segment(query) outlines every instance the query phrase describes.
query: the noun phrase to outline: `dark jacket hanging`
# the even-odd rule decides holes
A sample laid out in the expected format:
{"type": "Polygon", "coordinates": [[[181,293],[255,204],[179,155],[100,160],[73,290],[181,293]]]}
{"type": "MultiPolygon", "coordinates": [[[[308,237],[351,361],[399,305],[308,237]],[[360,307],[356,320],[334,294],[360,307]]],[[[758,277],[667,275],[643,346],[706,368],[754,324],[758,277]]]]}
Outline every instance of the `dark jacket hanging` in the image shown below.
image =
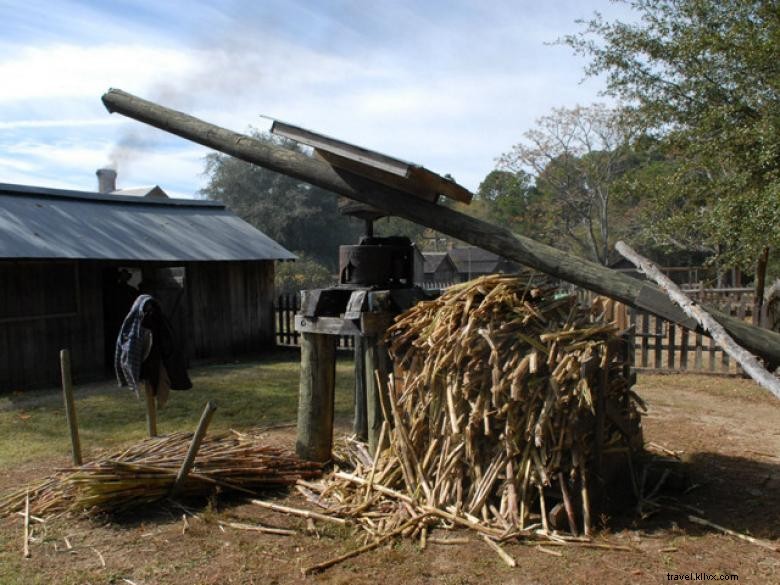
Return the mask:
{"type": "Polygon", "coordinates": [[[124,321],[116,341],[115,366],[118,385],[131,387],[138,395],[138,389],[142,380],[149,382],[155,393],[160,382],[161,363],[166,370],[171,390],[187,390],[193,386],[187,374],[184,356],[178,346],[170,323],[163,313],[158,301],[149,295],[139,295],[124,321]],[[151,331],[151,347],[148,356],[144,356],[144,334],[151,331]]]}

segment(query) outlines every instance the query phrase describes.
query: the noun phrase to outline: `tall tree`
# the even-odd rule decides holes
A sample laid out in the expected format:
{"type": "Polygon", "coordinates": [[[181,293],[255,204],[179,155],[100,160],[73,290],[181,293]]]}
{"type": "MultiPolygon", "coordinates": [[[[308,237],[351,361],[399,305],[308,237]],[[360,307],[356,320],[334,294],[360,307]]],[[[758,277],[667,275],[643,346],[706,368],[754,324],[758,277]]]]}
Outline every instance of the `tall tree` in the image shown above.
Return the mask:
{"type": "Polygon", "coordinates": [[[539,205],[540,194],[534,185],[533,176],[523,170],[513,171],[502,169],[494,169],[480,183],[471,206],[471,212],[468,207],[465,211],[516,232],[535,238],[543,238],[543,229],[539,222],[542,211],[539,205]]]}
{"type": "MultiPolygon", "coordinates": [[[[334,272],[338,263],[338,245],[356,241],[362,227],[361,223],[339,214],[335,195],[289,177],[220,153],[215,153],[207,155],[205,172],[209,181],[200,194],[210,199],[222,201],[240,217],[260,229],[270,237],[292,251],[300,252],[334,272]]],[[[278,139],[258,132],[253,132],[253,137],[276,142],[292,150],[301,150],[295,143],[278,139]]]]}
{"type": "Polygon", "coordinates": [[[780,245],[780,119],[780,11],[777,0],[622,0],[639,16],[635,22],[607,21],[598,14],[584,25],[582,32],[564,39],[577,53],[590,57],[587,75],[606,75],[608,93],[628,103],[634,121],[662,140],[671,164],[652,176],[656,219],[652,228],[657,238],[685,246],[681,238],[687,234],[720,252],[723,260],[744,266],[750,265],[765,245],[780,245]]]}
{"type": "Polygon", "coordinates": [[[547,230],[557,231],[577,244],[581,251],[602,264],[608,264],[612,232],[611,219],[615,205],[613,187],[615,180],[626,168],[632,131],[621,122],[618,112],[602,105],[594,105],[589,107],[561,108],[537,120],[537,127],[523,134],[525,139],[499,158],[500,168],[516,172],[531,170],[536,174],[536,188],[547,201],[547,230]]]}

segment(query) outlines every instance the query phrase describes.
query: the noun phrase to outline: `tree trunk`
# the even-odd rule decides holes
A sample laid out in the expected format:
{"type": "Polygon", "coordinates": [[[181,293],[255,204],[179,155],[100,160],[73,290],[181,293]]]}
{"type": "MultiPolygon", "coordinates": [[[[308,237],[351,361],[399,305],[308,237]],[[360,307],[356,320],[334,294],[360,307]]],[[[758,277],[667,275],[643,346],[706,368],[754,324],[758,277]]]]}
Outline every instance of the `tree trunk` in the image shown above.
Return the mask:
{"type": "Polygon", "coordinates": [[[769,247],[765,246],[758,258],[756,270],[752,323],[756,326],[762,326],[761,320],[761,316],[764,300],[766,271],[768,262],[769,247]]]}

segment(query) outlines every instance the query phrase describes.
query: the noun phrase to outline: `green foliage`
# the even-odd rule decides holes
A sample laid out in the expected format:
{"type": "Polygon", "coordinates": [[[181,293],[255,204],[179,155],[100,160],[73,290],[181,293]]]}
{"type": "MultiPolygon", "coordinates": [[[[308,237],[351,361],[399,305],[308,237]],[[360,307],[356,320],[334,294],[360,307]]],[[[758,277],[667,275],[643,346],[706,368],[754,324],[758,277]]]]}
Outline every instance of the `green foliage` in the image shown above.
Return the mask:
{"type": "MultiPolygon", "coordinates": [[[[201,190],[201,194],[210,199],[222,201],[241,218],[253,225],[288,249],[301,252],[334,271],[338,262],[338,245],[355,242],[361,230],[360,223],[338,213],[336,195],[286,176],[220,153],[207,155],[205,173],[208,177],[208,184],[201,190]]],[[[290,150],[304,152],[291,141],[280,140],[253,130],[252,135],[260,140],[273,141],[290,150]]]]}
{"type": "Polygon", "coordinates": [[[532,176],[523,170],[513,171],[498,169],[490,172],[480,184],[472,205],[474,215],[488,221],[509,229],[514,232],[536,238],[543,237],[540,221],[543,210],[540,204],[541,195],[534,185],[532,176]]]}
{"type": "MultiPolygon", "coordinates": [[[[509,199],[515,204],[522,200],[521,212],[527,216],[521,227],[556,245],[569,248],[605,265],[610,261],[610,250],[615,238],[617,224],[614,220],[626,211],[614,189],[618,179],[635,163],[631,147],[632,129],[623,123],[619,112],[601,105],[588,107],[560,108],[537,120],[537,126],[523,135],[523,140],[499,158],[500,168],[517,174],[523,185],[524,199],[509,199]],[[526,169],[534,173],[535,184],[532,189],[526,169]]],[[[492,192],[489,184],[486,193],[492,192]]]]}
{"type": "Polygon", "coordinates": [[[636,23],[608,22],[597,13],[581,33],[563,39],[578,53],[590,57],[589,75],[606,74],[608,92],[628,103],[633,124],[662,141],[665,162],[637,175],[635,187],[643,186],[645,197],[652,197],[653,204],[647,209],[653,238],[666,244],[716,250],[724,262],[751,267],[759,250],[765,245],[780,246],[780,118],[780,11],[776,0],[625,0],[640,18],[636,23]]]}
{"type": "Polygon", "coordinates": [[[275,273],[275,289],[277,293],[297,293],[302,290],[327,287],[335,283],[337,277],[323,265],[302,253],[298,253],[298,259],[294,262],[277,262],[275,273]]]}

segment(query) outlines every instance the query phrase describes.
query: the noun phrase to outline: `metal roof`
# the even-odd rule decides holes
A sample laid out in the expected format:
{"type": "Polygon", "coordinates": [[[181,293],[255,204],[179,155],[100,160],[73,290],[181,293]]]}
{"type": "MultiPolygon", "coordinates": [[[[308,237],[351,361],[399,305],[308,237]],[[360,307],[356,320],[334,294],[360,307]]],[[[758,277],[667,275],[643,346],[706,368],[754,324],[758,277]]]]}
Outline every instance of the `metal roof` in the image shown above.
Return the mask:
{"type": "Polygon", "coordinates": [[[276,242],[232,213],[221,203],[212,201],[137,197],[55,189],[0,183],[0,258],[27,259],[72,259],[182,262],[201,261],[290,260],[296,257],[276,242]]]}

